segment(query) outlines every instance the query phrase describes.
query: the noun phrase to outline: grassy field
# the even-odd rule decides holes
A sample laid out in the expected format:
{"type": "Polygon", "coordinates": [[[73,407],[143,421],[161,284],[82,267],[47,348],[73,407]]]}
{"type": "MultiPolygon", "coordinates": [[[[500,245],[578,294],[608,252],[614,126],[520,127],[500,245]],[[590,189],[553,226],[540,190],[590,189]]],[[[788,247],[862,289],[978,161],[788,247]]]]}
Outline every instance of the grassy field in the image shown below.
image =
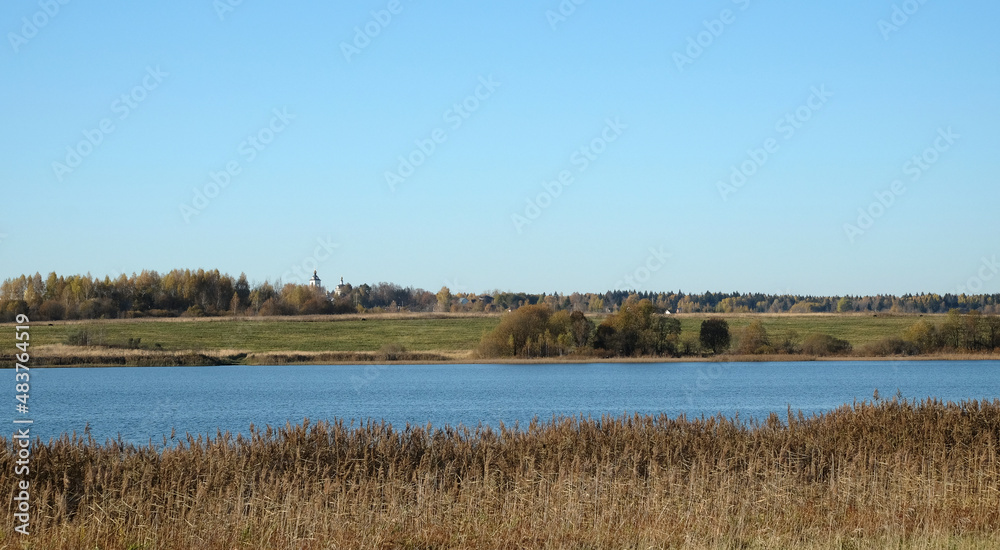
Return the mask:
{"type": "MultiPolygon", "coordinates": [[[[257,354],[257,361],[305,362],[328,361],[377,360],[374,354],[388,345],[396,345],[416,354],[427,352],[427,360],[467,360],[482,337],[499,323],[500,315],[389,314],[280,318],[200,318],[117,320],[43,323],[34,324],[31,329],[31,342],[40,357],[61,356],[64,360],[59,364],[72,364],[71,355],[94,356],[99,349],[124,348],[132,338],[149,357],[144,364],[155,363],[158,357],[184,352],[224,355],[239,363],[248,354],[257,354]],[[84,330],[100,347],[66,346],[71,335],[84,330]],[[352,352],[371,355],[354,358],[342,354],[352,352]],[[342,355],[318,355],[333,352],[342,355]]],[[[848,341],[857,349],[868,343],[890,336],[900,336],[906,328],[919,320],[920,316],[802,314],[744,315],[719,315],[727,320],[734,335],[754,319],[761,319],[774,343],[789,337],[800,339],[813,332],[825,333],[848,341]]],[[[682,334],[697,334],[706,314],[681,314],[682,334]]],[[[924,316],[933,320],[942,320],[944,316],[924,316]]],[[[102,361],[80,361],[84,364],[98,364],[102,361]]],[[[130,350],[119,349],[116,353],[124,355],[130,350]]]]}
{"type": "MultiPolygon", "coordinates": [[[[248,436],[184,439],[179,446],[160,449],[65,438],[45,444],[35,441],[32,451],[33,537],[22,538],[0,527],[0,542],[5,548],[178,550],[378,548],[502,548],[949,549],[1000,548],[1000,401],[956,403],[892,401],[848,405],[819,417],[788,416],[746,426],[723,418],[698,419],[649,417],[565,419],[496,431],[487,429],[398,427],[372,423],[351,429],[339,422],[252,431],[248,436]]],[[[0,439],[0,487],[13,487],[14,459],[10,440],[0,439]]]]}
{"type": "Polygon", "coordinates": [[[817,314],[759,314],[717,315],[698,314],[696,315],[680,315],[682,333],[698,333],[702,320],[711,317],[720,317],[726,319],[729,324],[731,332],[735,335],[755,319],[760,319],[772,341],[779,341],[789,336],[800,339],[811,333],[821,333],[847,340],[857,349],[864,345],[890,336],[899,337],[910,326],[923,318],[936,322],[945,320],[946,315],[929,315],[919,316],[913,315],[891,316],[880,314],[876,316],[871,315],[817,314]]]}
{"type": "Polygon", "coordinates": [[[478,316],[446,317],[428,315],[402,318],[390,316],[346,317],[324,317],[321,321],[305,318],[271,318],[242,320],[224,319],[133,320],[57,323],[32,326],[31,332],[32,343],[38,345],[62,344],[72,332],[82,330],[109,344],[124,344],[130,338],[140,338],[142,348],[155,347],[158,343],[164,350],[237,350],[249,352],[284,351],[376,351],[386,344],[400,344],[413,351],[445,351],[470,350],[477,345],[483,334],[496,326],[499,318],[478,316]]]}

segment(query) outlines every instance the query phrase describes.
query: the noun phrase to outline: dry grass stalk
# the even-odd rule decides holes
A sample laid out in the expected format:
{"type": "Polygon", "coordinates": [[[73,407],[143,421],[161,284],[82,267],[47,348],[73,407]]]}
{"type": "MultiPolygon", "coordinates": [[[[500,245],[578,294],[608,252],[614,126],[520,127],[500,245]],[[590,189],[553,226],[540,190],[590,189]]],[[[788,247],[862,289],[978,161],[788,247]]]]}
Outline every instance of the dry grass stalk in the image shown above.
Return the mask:
{"type": "MultiPolygon", "coordinates": [[[[814,418],[790,414],[747,425],[722,418],[617,417],[555,420],[518,427],[442,428],[369,423],[353,428],[341,421],[251,430],[247,436],[221,433],[211,438],[188,436],[174,447],[135,446],[69,436],[33,447],[34,548],[230,549],[235,548],[627,548],[670,547],[703,548],[987,548],[1000,543],[1000,402],[881,401],[854,404],[814,418]]],[[[0,486],[11,487],[13,467],[9,439],[0,455],[0,486]]],[[[8,532],[0,544],[21,548],[22,543],[8,532]]]]}

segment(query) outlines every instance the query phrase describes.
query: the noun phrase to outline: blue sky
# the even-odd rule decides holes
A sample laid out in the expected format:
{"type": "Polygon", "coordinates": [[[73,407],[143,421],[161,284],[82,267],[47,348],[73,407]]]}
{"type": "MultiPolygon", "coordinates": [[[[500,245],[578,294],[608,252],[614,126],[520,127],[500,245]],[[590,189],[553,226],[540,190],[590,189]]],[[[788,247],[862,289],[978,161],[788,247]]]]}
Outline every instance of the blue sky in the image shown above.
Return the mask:
{"type": "Polygon", "coordinates": [[[1000,6],[992,2],[893,1],[773,2],[718,0],[710,2],[422,2],[414,0],[268,4],[261,2],[90,3],[53,1],[6,3],[2,9],[0,179],[5,205],[0,225],[0,279],[28,272],[115,274],[151,269],[203,268],[287,282],[315,266],[326,281],[393,282],[435,290],[604,291],[612,288],[817,294],[998,291],[1000,135],[1000,46],[994,26],[1000,6]]]}

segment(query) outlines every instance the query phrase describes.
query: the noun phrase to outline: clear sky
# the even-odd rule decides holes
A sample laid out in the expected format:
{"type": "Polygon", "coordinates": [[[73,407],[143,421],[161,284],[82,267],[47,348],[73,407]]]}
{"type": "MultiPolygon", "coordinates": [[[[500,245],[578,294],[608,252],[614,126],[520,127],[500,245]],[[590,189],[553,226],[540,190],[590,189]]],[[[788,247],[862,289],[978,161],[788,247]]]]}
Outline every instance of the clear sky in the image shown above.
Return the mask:
{"type": "Polygon", "coordinates": [[[117,274],[150,269],[211,268],[260,280],[297,281],[293,268],[317,269],[326,282],[392,282],[435,290],[446,284],[454,291],[604,291],[612,288],[816,294],[1000,291],[995,257],[1000,256],[1000,44],[996,30],[1000,3],[932,0],[750,1],[671,2],[582,0],[446,2],[380,0],[324,3],[212,0],[149,2],[5,2],[0,11],[0,128],[2,215],[0,219],[0,278],[38,272],[117,274]]]}

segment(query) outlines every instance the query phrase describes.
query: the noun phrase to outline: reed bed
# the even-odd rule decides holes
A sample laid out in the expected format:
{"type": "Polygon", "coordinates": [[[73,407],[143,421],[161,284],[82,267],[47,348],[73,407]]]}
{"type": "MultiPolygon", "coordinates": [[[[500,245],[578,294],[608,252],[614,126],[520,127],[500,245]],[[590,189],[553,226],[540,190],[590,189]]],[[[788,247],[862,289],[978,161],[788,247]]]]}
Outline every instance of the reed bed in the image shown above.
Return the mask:
{"type": "MultiPolygon", "coordinates": [[[[511,427],[394,427],[380,422],[351,426],[341,421],[249,429],[248,435],[186,436],[175,444],[137,446],[74,436],[32,445],[33,534],[25,538],[3,527],[3,548],[102,549],[548,548],[984,548],[1000,546],[1000,401],[914,402],[892,399],[850,404],[823,415],[807,417],[791,412],[754,423],[720,417],[692,419],[644,416],[557,419],[511,427]]],[[[0,459],[0,486],[13,487],[11,441],[6,439],[0,459]]]]}

